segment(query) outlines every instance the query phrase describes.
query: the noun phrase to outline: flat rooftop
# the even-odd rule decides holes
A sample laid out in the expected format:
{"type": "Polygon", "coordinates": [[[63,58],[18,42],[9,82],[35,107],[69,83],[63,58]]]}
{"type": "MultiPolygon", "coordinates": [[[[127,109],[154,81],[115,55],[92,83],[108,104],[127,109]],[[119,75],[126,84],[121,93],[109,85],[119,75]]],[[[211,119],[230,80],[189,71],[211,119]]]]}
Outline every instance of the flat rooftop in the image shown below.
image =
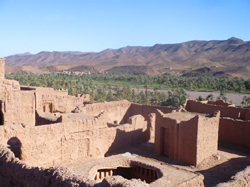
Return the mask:
{"type": "Polygon", "coordinates": [[[184,112],[175,112],[173,113],[168,113],[163,115],[164,117],[177,120],[182,121],[187,121],[193,118],[198,115],[204,118],[209,118],[207,117],[203,114],[194,113],[184,112]]]}
{"type": "Polygon", "coordinates": [[[76,121],[88,119],[92,119],[96,118],[92,115],[90,115],[85,113],[79,112],[81,113],[63,113],[62,115],[68,118],[73,121],[76,121]]]}

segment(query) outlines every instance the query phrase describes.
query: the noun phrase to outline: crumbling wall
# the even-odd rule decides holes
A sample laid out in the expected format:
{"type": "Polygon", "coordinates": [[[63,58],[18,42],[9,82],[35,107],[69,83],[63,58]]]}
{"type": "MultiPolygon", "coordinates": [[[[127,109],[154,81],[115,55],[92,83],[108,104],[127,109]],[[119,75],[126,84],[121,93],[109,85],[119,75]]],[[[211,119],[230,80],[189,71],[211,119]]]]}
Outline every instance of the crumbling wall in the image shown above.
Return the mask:
{"type": "Polygon", "coordinates": [[[139,114],[143,116],[145,118],[147,122],[147,126],[148,128],[145,134],[145,140],[149,140],[154,138],[155,132],[155,118],[154,114],[155,114],[157,109],[161,110],[164,113],[170,113],[176,110],[176,108],[163,106],[157,106],[143,105],[135,103],[131,103],[131,111],[132,115],[136,115],[139,114]]]}
{"type": "Polygon", "coordinates": [[[206,103],[211,105],[224,106],[235,106],[235,105],[228,103],[222,100],[218,100],[216,101],[207,101],[206,103]]]}
{"type": "Polygon", "coordinates": [[[211,114],[219,110],[220,112],[220,116],[223,117],[229,117],[233,119],[240,119],[247,120],[250,118],[250,114],[249,109],[238,108],[234,107],[220,106],[215,105],[211,105],[192,100],[188,100],[186,103],[185,108],[187,111],[192,112],[207,114],[211,114]]]}
{"type": "Polygon", "coordinates": [[[126,100],[121,100],[123,101],[116,101],[104,103],[98,103],[88,104],[81,110],[85,113],[95,116],[99,115],[101,112],[105,112],[105,114],[109,120],[109,122],[115,122],[118,124],[128,123],[127,122],[128,118],[136,114],[132,114],[131,109],[131,104],[130,102],[126,100]]]}
{"type": "Polygon", "coordinates": [[[104,119],[100,116],[94,119],[78,120],[70,120],[63,116],[62,123],[54,123],[54,124],[38,126],[26,128],[20,125],[13,125],[1,126],[0,131],[0,143],[6,145],[7,145],[8,140],[14,137],[18,138],[20,142],[21,159],[34,166],[42,165],[44,166],[48,166],[56,164],[68,163],[90,157],[102,157],[110,151],[113,151],[128,146],[135,145],[144,141],[144,132],[147,127],[146,122],[142,116],[134,116],[130,118],[129,123],[110,128],[108,125],[104,115],[103,114],[104,119]]]}
{"type": "Polygon", "coordinates": [[[78,94],[78,96],[77,97],[69,95],[67,90],[54,90],[53,88],[33,87],[28,87],[30,88],[34,88],[36,93],[35,92],[36,98],[36,110],[39,110],[45,112],[52,112],[50,113],[57,112],[66,113],[70,112],[77,107],[80,106],[82,107],[84,102],[89,101],[89,94],[78,94]]]}
{"type": "Polygon", "coordinates": [[[249,179],[250,173],[250,166],[249,166],[244,170],[242,171],[237,173],[234,177],[234,179],[228,182],[218,184],[218,185],[215,186],[218,187],[248,187],[250,184],[250,177],[249,179]]]}
{"type": "Polygon", "coordinates": [[[227,118],[222,118],[220,119],[219,134],[219,141],[228,143],[242,146],[246,147],[250,147],[250,138],[249,133],[250,135],[250,121],[246,121],[242,120],[227,118]]]}
{"type": "Polygon", "coordinates": [[[157,106],[143,105],[135,103],[131,103],[132,109],[132,115],[134,115],[141,114],[148,122],[149,120],[149,114],[153,113],[157,113],[156,112],[157,109],[162,111],[164,113],[170,113],[177,109],[176,108],[163,106],[157,106]]]}
{"type": "Polygon", "coordinates": [[[83,186],[90,187],[95,185],[95,181],[85,178],[87,177],[77,175],[71,170],[63,166],[55,166],[48,168],[50,169],[46,169],[39,167],[33,167],[18,159],[14,155],[11,151],[2,145],[0,145],[0,161],[1,165],[0,170],[0,186],[11,187],[17,186],[22,187],[32,186],[41,187],[48,187],[52,186],[54,187],[58,186],[63,187],[83,186]]]}

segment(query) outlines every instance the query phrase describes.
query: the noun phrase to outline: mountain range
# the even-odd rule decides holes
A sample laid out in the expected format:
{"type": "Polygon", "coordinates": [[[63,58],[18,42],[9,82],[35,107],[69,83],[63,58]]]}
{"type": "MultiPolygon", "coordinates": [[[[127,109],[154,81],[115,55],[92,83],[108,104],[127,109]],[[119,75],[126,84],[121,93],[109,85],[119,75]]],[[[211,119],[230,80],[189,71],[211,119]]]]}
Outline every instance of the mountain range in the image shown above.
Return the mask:
{"type": "MultiPolygon", "coordinates": [[[[37,54],[33,54],[27,53],[14,55],[6,57],[6,73],[16,73],[19,71],[24,71],[32,73],[46,73],[71,69],[80,65],[91,66],[98,70],[109,70],[113,68],[112,73],[114,73],[115,67],[126,66],[126,68],[119,68],[124,69],[128,72],[128,67],[138,66],[147,71],[147,74],[155,75],[160,74],[183,75],[201,68],[206,67],[210,68],[214,72],[222,72],[233,77],[250,77],[250,41],[244,41],[237,38],[233,37],[227,40],[214,40],[208,41],[196,40],[174,44],[157,44],[153,46],[146,47],[138,46],[129,46],[117,49],[107,49],[100,52],[73,52],[69,51],[65,52],[56,52],[58,51],[48,52],[44,51],[37,54]]],[[[122,73],[120,69],[118,73],[122,73]]]]}

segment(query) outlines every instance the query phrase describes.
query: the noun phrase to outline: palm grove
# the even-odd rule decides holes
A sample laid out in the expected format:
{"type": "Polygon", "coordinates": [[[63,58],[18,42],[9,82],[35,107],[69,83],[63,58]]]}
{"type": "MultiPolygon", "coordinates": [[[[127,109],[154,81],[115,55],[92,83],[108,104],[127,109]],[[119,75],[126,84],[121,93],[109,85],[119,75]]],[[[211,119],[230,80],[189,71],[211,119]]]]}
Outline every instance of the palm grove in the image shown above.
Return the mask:
{"type": "MultiPolygon", "coordinates": [[[[42,74],[40,75],[33,75],[23,76],[19,75],[13,76],[7,76],[7,78],[17,80],[21,85],[34,86],[51,87],[57,90],[60,89],[68,89],[69,95],[84,94],[90,94],[91,101],[97,102],[112,101],[126,99],[132,102],[143,104],[156,105],[174,106],[176,107],[183,104],[188,97],[188,96],[185,90],[204,91],[220,91],[220,98],[213,98],[213,95],[210,95],[206,98],[199,97],[197,100],[202,100],[206,99],[210,100],[217,99],[222,99],[226,100],[225,92],[229,92],[250,93],[250,79],[231,79],[211,77],[203,76],[205,77],[184,77],[164,75],[157,76],[139,75],[133,75],[123,74],[119,75],[115,74],[94,74],[78,76],[73,74],[69,75],[63,74],[42,74]],[[172,90],[165,93],[163,92],[159,92],[160,89],[165,89],[172,90]]],[[[246,96],[241,103],[245,106],[250,106],[250,99],[246,96]]]]}

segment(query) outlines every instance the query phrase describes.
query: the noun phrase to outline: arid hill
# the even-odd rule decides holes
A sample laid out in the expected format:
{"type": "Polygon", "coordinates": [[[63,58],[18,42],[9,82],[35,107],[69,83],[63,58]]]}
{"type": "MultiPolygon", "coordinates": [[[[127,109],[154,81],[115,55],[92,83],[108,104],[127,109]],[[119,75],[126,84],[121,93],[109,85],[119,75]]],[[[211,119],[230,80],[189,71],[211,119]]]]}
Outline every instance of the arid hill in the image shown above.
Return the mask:
{"type": "Polygon", "coordinates": [[[76,72],[76,71],[81,72],[86,72],[97,73],[98,72],[93,66],[79,65],[81,66],[72,67],[74,68],[67,69],[67,71],[71,71],[76,72]]]}
{"type": "Polygon", "coordinates": [[[184,69],[186,74],[190,71],[204,67],[212,68],[215,72],[222,71],[233,76],[249,76],[250,70],[249,71],[250,55],[250,41],[246,42],[240,39],[233,37],[227,40],[222,40],[200,41],[196,40],[177,44],[159,44],[149,47],[134,46],[136,47],[129,46],[118,49],[107,49],[98,53],[92,52],[83,53],[81,52],[41,52],[34,55],[27,53],[23,55],[13,55],[6,58],[6,66],[39,66],[43,65],[46,66],[51,65],[56,66],[57,69],[64,70],[72,68],[76,66],[85,65],[92,66],[99,70],[103,69],[105,70],[110,69],[116,66],[150,66],[152,67],[161,74],[167,73],[171,74],[182,75],[184,69]]]}
{"type": "Polygon", "coordinates": [[[203,76],[214,77],[226,77],[226,78],[230,76],[224,72],[220,71],[218,71],[216,72],[211,69],[207,67],[202,67],[204,68],[198,68],[200,69],[193,70],[188,73],[185,73],[181,76],[186,77],[199,77],[203,76]]]}

